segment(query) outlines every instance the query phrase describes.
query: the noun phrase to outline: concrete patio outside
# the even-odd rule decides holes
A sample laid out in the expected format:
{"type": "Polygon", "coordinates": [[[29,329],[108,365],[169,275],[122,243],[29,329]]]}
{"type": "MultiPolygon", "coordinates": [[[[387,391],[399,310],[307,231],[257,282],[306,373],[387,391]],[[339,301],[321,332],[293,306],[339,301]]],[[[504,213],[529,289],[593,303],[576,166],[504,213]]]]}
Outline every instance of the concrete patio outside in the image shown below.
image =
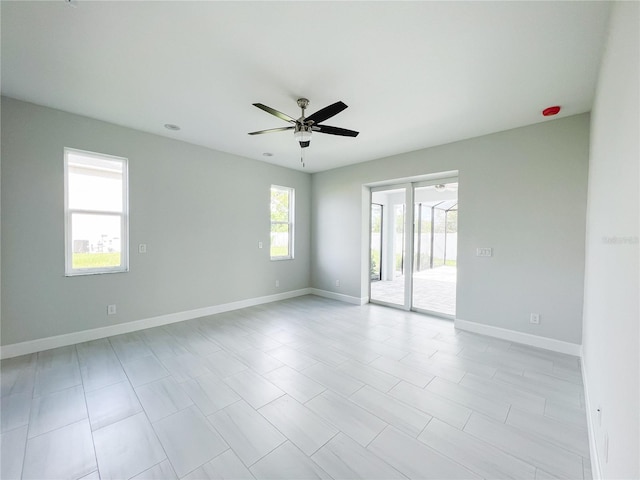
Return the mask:
{"type": "MultiPolygon", "coordinates": [[[[456,293],[456,276],[457,270],[455,266],[441,266],[415,273],[413,279],[413,307],[447,315],[455,316],[456,293]]],[[[371,300],[402,305],[404,301],[404,276],[398,276],[392,281],[371,281],[371,300]]]]}

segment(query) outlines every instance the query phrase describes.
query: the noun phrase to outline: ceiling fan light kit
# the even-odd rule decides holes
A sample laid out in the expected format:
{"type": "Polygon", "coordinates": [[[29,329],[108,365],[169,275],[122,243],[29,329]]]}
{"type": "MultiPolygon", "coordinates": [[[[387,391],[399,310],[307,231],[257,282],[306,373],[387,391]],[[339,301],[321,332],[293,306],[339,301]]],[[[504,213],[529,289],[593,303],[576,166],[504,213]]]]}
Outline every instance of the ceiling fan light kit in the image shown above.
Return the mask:
{"type": "Polygon", "coordinates": [[[294,135],[295,139],[300,143],[301,148],[305,148],[309,146],[312,135],[312,131],[311,127],[304,125],[297,124],[295,128],[294,135]]]}
{"type": "Polygon", "coordinates": [[[316,112],[308,117],[305,117],[305,110],[310,103],[308,99],[304,98],[298,98],[297,103],[301,110],[301,116],[297,119],[276,110],[261,103],[254,103],[253,105],[283,120],[292,124],[291,126],[258,131],[249,133],[249,135],[253,135],[290,130],[294,130],[294,137],[301,147],[301,161],[304,168],[303,149],[309,147],[313,131],[316,132],[334,135],[356,137],[359,132],[342,128],[325,125],[321,125],[320,123],[336,115],[348,107],[347,105],[340,101],[326,107],[316,112]]]}

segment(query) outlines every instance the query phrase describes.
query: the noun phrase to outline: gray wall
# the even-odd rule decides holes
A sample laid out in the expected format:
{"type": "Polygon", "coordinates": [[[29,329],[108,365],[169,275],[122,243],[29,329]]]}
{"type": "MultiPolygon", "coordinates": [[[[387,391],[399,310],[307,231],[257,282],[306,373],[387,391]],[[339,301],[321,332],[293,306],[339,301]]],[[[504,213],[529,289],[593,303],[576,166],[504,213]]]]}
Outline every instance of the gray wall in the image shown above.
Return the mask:
{"type": "Polygon", "coordinates": [[[587,241],[583,349],[589,416],[593,425],[602,478],[640,478],[640,356],[639,299],[640,283],[639,242],[640,194],[640,146],[639,142],[640,122],[640,66],[640,4],[636,2],[617,3],[613,10],[607,47],[603,60],[593,109],[587,219],[587,241]],[[605,438],[608,434],[609,440],[608,462],[605,456],[605,438]],[[597,419],[597,408],[602,410],[601,423],[597,419]]]}
{"type": "Polygon", "coordinates": [[[268,295],[309,287],[310,175],[43,107],[7,98],[2,98],[2,325],[1,332],[4,345],[268,295]],[[63,147],[70,147],[129,158],[130,208],[130,273],[64,278],[63,219],[63,147]],[[271,262],[269,258],[269,188],[272,183],[296,188],[296,259],[291,261],[271,262]],[[117,304],[118,315],[106,316],[107,304],[117,304]],[[143,255],[137,253],[138,243],[147,243],[148,253],[143,255]],[[258,249],[258,241],[264,242],[264,249],[258,249]],[[280,280],[280,288],[275,288],[275,279],[280,280]]]}
{"type": "Polygon", "coordinates": [[[584,114],[499,133],[314,174],[312,178],[312,287],[360,298],[367,296],[368,194],[365,184],[455,170],[459,170],[459,220],[457,318],[579,344],[581,335],[584,271],[584,247],[589,138],[589,114],[584,114]],[[476,247],[492,247],[495,255],[490,258],[475,257],[476,247]],[[541,314],[541,325],[529,325],[529,315],[534,312],[541,314]],[[341,287],[334,287],[337,279],[341,281],[341,287]]]}

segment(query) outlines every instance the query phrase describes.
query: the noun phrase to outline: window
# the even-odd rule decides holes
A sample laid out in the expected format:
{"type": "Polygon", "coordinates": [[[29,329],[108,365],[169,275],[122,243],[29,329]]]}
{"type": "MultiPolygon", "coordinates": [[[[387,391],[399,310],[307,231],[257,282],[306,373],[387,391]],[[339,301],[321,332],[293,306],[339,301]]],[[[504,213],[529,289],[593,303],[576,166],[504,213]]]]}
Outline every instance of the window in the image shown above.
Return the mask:
{"type": "Polygon", "coordinates": [[[293,259],[294,219],[294,188],[271,185],[271,201],[270,205],[271,217],[270,246],[270,255],[272,260],[293,259]]]}
{"type": "Polygon", "coordinates": [[[65,148],[64,154],[65,204],[65,276],[105,273],[128,272],[128,198],[127,159],[65,148]]]}

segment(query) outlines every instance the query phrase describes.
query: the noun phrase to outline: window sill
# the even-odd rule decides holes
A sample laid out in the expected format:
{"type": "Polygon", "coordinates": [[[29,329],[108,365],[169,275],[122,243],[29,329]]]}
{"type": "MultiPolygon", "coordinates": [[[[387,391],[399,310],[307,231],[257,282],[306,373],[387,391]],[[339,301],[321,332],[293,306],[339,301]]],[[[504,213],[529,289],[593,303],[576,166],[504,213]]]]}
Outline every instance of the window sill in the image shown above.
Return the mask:
{"type": "Polygon", "coordinates": [[[65,272],[64,276],[67,277],[90,276],[93,275],[112,274],[123,273],[128,273],[130,269],[126,268],[127,269],[109,270],[101,270],[81,271],[65,272]]]}

